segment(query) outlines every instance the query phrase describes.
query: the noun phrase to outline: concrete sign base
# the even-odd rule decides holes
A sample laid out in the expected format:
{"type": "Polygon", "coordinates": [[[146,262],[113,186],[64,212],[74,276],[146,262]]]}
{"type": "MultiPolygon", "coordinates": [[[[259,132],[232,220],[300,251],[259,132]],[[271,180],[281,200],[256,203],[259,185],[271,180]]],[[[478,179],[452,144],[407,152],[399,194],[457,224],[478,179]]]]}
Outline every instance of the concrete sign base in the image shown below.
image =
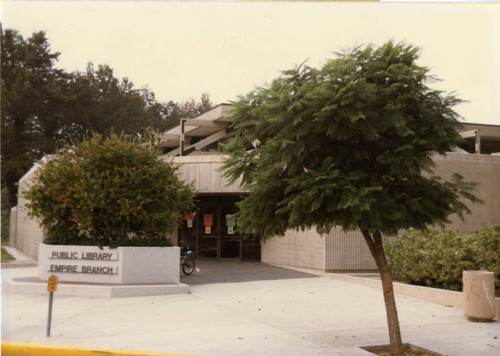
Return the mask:
{"type": "Polygon", "coordinates": [[[46,282],[51,275],[57,275],[60,282],[79,282],[113,284],[158,283],[179,283],[180,248],[176,246],[172,247],[120,247],[113,249],[106,247],[101,249],[95,246],[57,245],[51,245],[39,244],[39,278],[46,282]]]}

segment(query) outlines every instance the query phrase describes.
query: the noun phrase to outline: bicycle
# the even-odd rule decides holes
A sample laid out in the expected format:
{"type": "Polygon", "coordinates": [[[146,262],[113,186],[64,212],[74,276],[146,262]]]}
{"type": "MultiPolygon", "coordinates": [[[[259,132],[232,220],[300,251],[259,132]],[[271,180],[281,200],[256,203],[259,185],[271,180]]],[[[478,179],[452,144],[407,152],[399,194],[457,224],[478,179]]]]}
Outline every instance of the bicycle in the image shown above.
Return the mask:
{"type": "Polygon", "coordinates": [[[180,266],[182,271],[186,276],[191,274],[195,269],[195,263],[194,259],[193,252],[192,250],[187,250],[183,255],[180,262],[180,266]]]}

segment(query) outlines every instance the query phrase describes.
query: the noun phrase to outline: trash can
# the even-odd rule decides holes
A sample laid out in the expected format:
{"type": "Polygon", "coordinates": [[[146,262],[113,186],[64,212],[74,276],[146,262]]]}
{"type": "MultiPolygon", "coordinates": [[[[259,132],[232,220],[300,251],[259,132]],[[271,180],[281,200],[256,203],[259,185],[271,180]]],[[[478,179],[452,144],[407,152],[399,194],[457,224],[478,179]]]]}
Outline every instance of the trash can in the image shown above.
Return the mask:
{"type": "Polygon", "coordinates": [[[495,316],[495,292],[494,273],[490,271],[463,271],[463,307],[465,316],[474,321],[487,321],[492,320],[495,316]]]}

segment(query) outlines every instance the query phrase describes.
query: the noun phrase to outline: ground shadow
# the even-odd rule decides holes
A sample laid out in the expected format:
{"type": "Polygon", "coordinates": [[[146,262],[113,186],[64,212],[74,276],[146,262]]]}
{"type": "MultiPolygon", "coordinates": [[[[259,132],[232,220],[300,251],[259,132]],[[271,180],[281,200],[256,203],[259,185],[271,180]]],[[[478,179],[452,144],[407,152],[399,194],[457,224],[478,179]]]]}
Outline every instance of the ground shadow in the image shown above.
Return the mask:
{"type": "Polygon", "coordinates": [[[233,283],[264,280],[273,280],[303,278],[314,278],[318,276],[288,269],[264,264],[257,262],[221,261],[196,260],[196,267],[199,268],[199,272],[196,271],[188,276],[181,275],[181,282],[190,285],[196,285],[220,283],[233,283]]]}

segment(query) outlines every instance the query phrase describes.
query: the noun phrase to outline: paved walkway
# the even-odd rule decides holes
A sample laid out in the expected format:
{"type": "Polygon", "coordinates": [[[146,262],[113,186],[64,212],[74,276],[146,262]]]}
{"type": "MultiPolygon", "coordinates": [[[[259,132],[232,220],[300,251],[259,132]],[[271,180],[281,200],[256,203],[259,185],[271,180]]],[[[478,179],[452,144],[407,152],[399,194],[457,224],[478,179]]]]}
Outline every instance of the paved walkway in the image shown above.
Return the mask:
{"type": "MultiPolygon", "coordinates": [[[[190,294],[109,299],[58,296],[55,292],[51,338],[45,337],[48,301],[48,295],[27,295],[2,292],[2,340],[38,342],[134,350],[156,351],[208,355],[371,355],[358,346],[387,344],[388,340],[384,305],[381,291],[323,276],[316,276],[281,268],[254,263],[215,262],[197,261],[201,272],[183,278],[182,282],[191,284],[190,294]]],[[[500,322],[476,323],[466,320],[462,311],[409,297],[397,296],[397,303],[404,341],[448,355],[468,355],[495,356],[500,354],[500,322]]],[[[2,269],[2,274],[21,276],[36,275],[36,267],[2,269]]]]}
{"type": "Polygon", "coordinates": [[[248,262],[226,261],[217,262],[213,261],[201,261],[196,261],[196,266],[199,270],[188,276],[181,275],[181,282],[191,286],[207,284],[230,283],[236,283],[256,281],[307,278],[314,278],[318,276],[302,272],[263,264],[256,262],[248,262]]]}

